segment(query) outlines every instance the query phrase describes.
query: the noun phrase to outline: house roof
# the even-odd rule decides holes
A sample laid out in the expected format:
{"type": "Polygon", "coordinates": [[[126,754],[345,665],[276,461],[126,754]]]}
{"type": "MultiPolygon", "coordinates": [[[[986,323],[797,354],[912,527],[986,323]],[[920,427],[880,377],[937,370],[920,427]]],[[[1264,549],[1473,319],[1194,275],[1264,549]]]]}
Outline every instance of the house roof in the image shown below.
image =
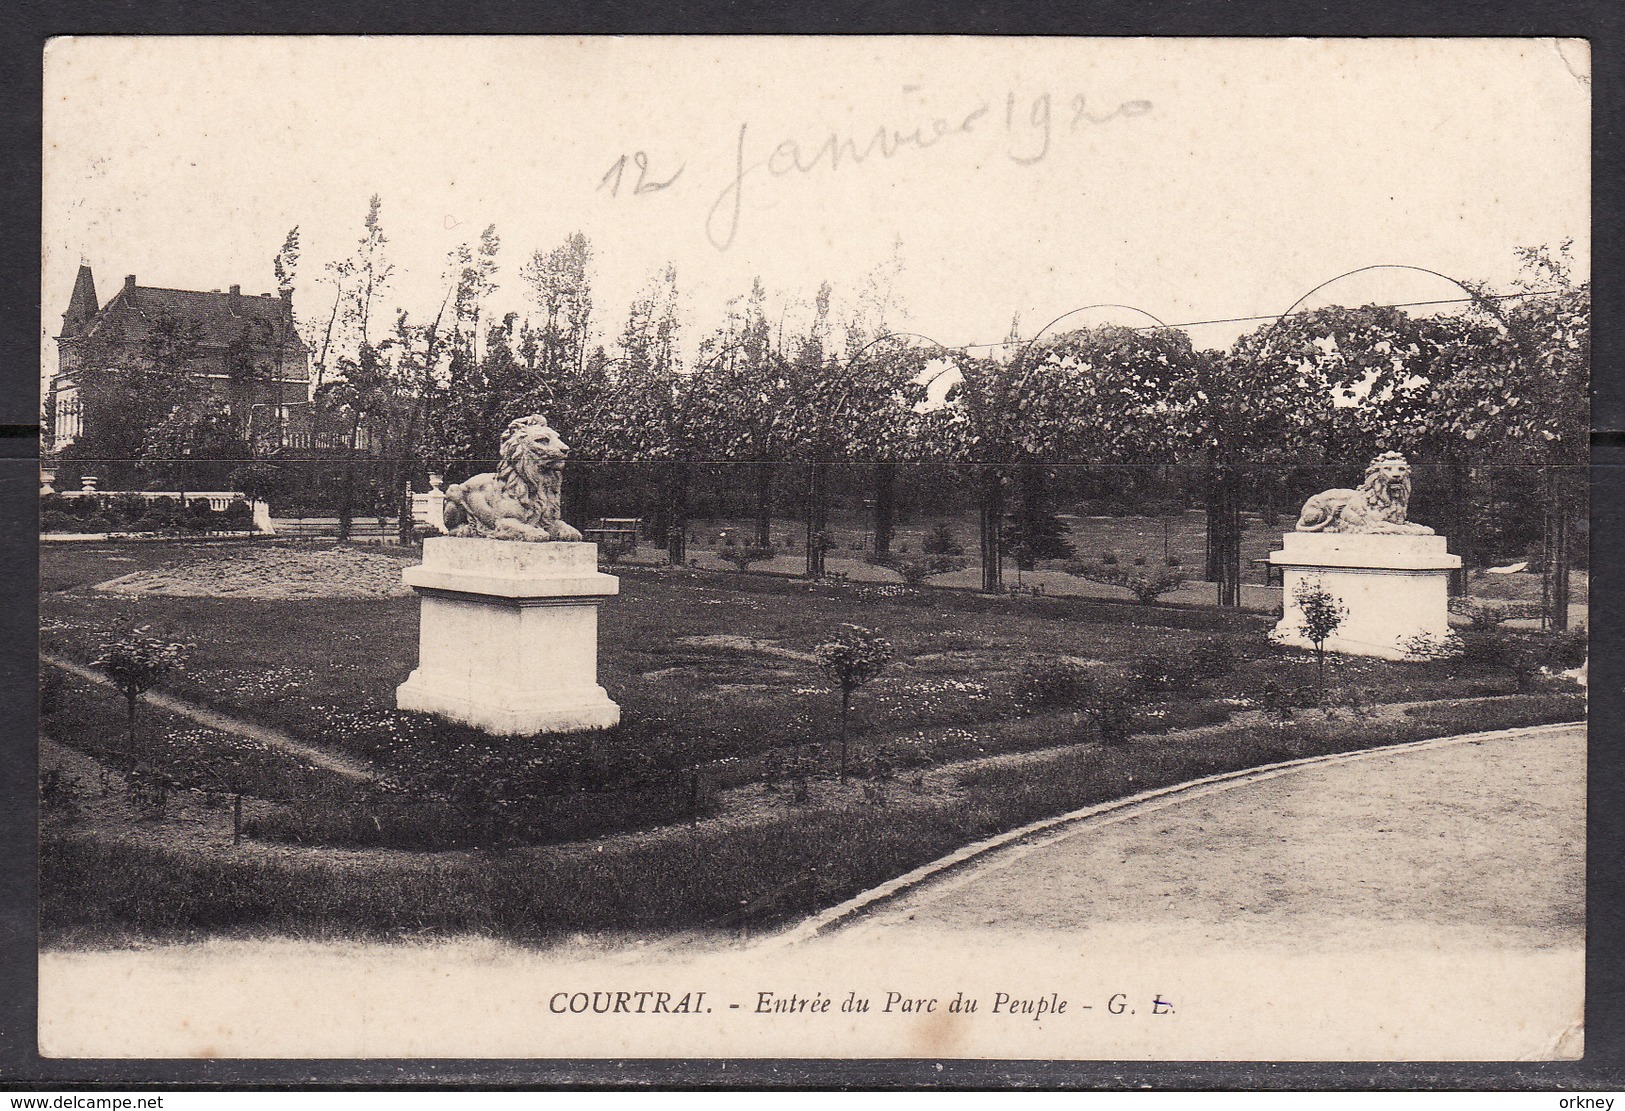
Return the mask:
{"type": "Polygon", "coordinates": [[[305,347],[294,326],[290,301],[278,296],[196,291],[125,284],[90,320],[83,333],[91,336],[116,320],[131,340],[139,339],[152,321],[168,315],[193,324],[199,331],[201,344],[206,347],[226,347],[245,338],[251,342],[303,352],[305,347]]]}

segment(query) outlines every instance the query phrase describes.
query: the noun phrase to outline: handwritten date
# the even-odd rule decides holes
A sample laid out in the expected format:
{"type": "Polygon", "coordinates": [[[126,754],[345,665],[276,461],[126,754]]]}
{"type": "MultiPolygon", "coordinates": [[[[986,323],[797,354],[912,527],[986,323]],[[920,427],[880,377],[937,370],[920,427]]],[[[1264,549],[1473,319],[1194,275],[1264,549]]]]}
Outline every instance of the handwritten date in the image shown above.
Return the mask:
{"type": "MultiPolygon", "coordinates": [[[[737,237],[745,205],[747,184],[765,173],[769,180],[791,174],[836,173],[847,167],[860,167],[875,158],[886,161],[905,151],[923,152],[945,143],[961,142],[974,135],[998,135],[1004,140],[1004,157],[1021,166],[1034,166],[1046,160],[1060,137],[1087,127],[1143,116],[1154,110],[1150,100],[1125,100],[1101,111],[1081,92],[1059,105],[1048,90],[1028,99],[1008,90],[1000,104],[987,99],[901,127],[888,123],[847,135],[836,132],[809,144],[788,137],[770,145],[754,146],[747,123],[739,124],[730,176],[713,200],[704,221],[707,238],[718,251],[727,251],[737,237]]],[[[636,169],[636,179],[625,192],[629,198],[668,191],[680,180],[688,164],[681,161],[673,171],[668,160],[658,172],[651,169],[651,158],[644,150],[618,156],[601,178],[596,189],[618,198],[627,184],[629,167],[636,169]]]]}

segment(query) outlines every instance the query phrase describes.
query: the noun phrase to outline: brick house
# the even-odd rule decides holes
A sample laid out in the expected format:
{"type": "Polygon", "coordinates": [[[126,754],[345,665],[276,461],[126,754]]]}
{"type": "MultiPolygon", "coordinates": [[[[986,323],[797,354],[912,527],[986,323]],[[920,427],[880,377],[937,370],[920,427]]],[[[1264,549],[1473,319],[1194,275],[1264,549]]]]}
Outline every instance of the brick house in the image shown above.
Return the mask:
{"type": "Polygon", "coordinates": [[[309,352],[294,326],[291,293],[246,295],[234,284],[227,292],[182,290],[138,285],[132,274],[105,304],[99,304],[91,268],[81,264],[58,337],[58,366],[49,388],[47,448],[57,453],[83,435],[85,414],[76,375],[86,359],[94,357],[105,366],[118,366],[121,356],[136,362],[145,357],[156,325],[161,321],[185,331],[192,356],[184,368],[188,377],[204,383],[237,416],[245,418],[255,440],[266,449],[310,446],[311,390],[309,352]]]}

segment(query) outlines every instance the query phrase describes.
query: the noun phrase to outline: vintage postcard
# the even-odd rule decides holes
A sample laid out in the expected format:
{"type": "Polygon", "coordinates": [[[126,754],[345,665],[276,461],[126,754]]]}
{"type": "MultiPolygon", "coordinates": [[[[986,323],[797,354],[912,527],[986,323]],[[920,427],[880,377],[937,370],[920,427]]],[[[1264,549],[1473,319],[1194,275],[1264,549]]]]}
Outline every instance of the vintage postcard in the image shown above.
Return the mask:
{"type": "Polygon", "coordinates": [[[41,543],[39,1052],[49,1058],[894,1058],[1161,1061],[1575,1060],[1584,1044],[1591,99],[1587,43],[1538,39],[464,38],[67,38],[45,50],[41,543]]]}

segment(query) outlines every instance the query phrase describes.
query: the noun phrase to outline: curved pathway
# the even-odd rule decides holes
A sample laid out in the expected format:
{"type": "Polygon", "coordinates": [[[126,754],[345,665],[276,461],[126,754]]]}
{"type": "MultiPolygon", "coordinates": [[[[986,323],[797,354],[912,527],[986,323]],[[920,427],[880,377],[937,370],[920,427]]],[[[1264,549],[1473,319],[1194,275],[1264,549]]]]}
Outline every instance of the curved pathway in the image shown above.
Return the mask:
{"type": "Polygon", "coordinates": [[[1585,726],[1570,724],[1438,740],[1253,773],[1105,810],[999,848],[813,925],[846,936],[902,941],[932,932],[1059,931],[1134,942],[1138,947],[1186,946],[1346,950],[1441,944],[1526,949],[1578,948],[1584,940],[1585,726]]]}

